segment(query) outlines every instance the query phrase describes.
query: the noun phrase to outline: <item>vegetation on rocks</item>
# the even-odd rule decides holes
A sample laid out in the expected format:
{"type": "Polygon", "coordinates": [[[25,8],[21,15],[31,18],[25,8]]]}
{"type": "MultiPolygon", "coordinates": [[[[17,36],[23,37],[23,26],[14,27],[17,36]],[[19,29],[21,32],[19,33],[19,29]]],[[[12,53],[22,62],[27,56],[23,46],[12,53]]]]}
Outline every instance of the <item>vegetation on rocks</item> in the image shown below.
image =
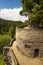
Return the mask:
{"type": "MultiPolygon", "coordinates": [[[[34,21],[35,24],[37,23],[38,24],[38,27],[40,27],[43,28],[43,0],[22,0],[22,11],[20,13],[22,15],[24,12],[27,12],[28,13],[27,16],[29,16],[29,22],[33,22],[34,21]]],[[[25,15],[26,15],[26,14],[25,15]]]]}

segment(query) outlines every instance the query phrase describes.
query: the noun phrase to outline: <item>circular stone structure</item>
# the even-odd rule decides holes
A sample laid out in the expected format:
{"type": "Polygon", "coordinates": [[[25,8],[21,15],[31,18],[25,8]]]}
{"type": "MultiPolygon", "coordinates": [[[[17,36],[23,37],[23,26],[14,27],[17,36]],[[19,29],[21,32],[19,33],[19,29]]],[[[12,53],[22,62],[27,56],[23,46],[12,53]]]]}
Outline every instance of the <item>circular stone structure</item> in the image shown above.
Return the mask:
{"type": "Polygon", "coordinates": [[[21,52],[22,53],[26,55],[26,56],[33,57],[43,57],[43,29],[35,29],[27,27],[28,28],[16,28],[16,38],[17,46],[21,52]]]}

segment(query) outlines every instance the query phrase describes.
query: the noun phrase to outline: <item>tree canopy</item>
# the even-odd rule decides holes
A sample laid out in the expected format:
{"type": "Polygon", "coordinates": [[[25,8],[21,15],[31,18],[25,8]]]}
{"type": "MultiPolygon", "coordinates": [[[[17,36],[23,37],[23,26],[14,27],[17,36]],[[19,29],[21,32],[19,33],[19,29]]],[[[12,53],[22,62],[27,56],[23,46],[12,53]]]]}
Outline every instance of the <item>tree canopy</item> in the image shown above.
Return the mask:
{"type": "Polygon", "coordinates": [[[25,12],[27,12],[29,17],[29,21],[30,23],[30,19],[32,23],[33,21],[38,24],[39,27],[43,27],[43,0],[22,0],[22,11],[19,13],[22,14],[25,12]],[[30,13],[30,17],[29,15],[30,13]]]}
{"type": "Polygon", "coordinates": [[[15,30],[16,27],[21,27],[23,24],[24,23],[20,21],[16,21],[6,20],[0,18],[0,33],[3,34],[4,32],[4,34],[8,32],[9,32],[9,28],[12,26],[13,26],[15,30]]]}

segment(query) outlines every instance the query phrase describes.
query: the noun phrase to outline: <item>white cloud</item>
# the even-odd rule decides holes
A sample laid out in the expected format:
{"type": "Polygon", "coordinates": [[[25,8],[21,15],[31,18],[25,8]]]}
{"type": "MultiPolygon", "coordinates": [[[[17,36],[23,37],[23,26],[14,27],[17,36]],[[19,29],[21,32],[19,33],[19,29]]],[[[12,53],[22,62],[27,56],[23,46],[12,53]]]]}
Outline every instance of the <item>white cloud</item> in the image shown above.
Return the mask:
{"type": "Polygon", "coordinates": [[[22,8],[14,8],[12,9],[8,8],[10,9],[3,8],[5,9],[0,9],[0,18],[7,19],[8,20],[21,21],[27,20],[28,18],[24,16],[21,16],[19,13],[22,8]]]}

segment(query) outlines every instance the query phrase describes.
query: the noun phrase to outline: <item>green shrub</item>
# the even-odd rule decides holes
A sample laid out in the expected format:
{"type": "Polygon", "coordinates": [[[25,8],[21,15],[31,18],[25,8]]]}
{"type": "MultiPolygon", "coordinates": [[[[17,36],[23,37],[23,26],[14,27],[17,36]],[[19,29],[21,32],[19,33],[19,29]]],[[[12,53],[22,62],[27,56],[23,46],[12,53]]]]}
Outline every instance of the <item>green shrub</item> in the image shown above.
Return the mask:
{"type": "Polygon", "coordinates": [[[9,35],[0,35],[0,53],[2,53],[3,49],[3,47],[9,44],[11,39],[9,35]]]}

